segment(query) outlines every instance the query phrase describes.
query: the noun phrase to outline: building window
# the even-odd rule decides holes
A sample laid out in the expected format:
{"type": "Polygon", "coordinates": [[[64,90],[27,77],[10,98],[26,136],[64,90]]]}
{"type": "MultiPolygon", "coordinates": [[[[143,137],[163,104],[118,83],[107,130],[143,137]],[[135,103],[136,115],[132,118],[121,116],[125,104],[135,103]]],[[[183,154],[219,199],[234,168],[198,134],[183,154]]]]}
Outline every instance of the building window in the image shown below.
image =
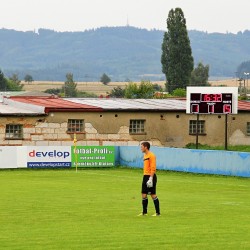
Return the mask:
{"type": "Polygon", "coordinates": [[[23,125],[17,124],[7,124],[6,127],[6,139],[23,139],[23,125]]]}
{"type": "MultiPolygon", "coordinates": [[[[190,120],[189,123],[189,134],[196,134],[196,125],[197,121],[195,120],[190,120]]],[[[203,120],[199,120],[198,123],[198,134],[205,134],[205,121],[203,120]]]]}
{"type": "Polygon", "coordinates": [[[250,135],[250,122],[247,122],[247,135],[250,135]]]}
{"type": "Polygon", "coordinates": [[[145,134],[145,120],[130,120],[130,122],[129,133],[134,134],[143,134],[141,133],[145,134]]]}
{"type": "Polygon", "coordinates": [[[83,132],[83,120],[77,119],[69,119],[68,122],[68,128],[67,132],[72,133],[76,133],[83,132]]]}

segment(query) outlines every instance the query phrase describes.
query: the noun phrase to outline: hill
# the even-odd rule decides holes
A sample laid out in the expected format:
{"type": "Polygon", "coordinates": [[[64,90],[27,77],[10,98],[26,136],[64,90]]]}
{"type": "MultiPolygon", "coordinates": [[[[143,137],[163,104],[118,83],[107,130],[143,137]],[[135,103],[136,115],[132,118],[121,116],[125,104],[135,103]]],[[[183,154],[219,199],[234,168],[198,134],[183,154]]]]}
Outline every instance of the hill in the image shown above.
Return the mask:
{"type": "MultiPolygon", "coordinates": [[[[22,80],[25,74],[31,74],[35,80],[58,81],[64,81],[66,73],[70,72],[74,74],[74,80],[83,82],[92,81],[99,81],[101,74],[106,73],[111,77],[112,81],[139,80],[143,79],[158,80],[164,80],[165,78],[161,71],[161,47],[164,31],[141,29],[127,26],[129,27],[107,27],[79,32],[57,32],[52,30],[40,29],[36,32],[31,31],[25,32],[4,29],[0,29],[0,67],[7,76],[17,72],[19,76],[22,80]]],[[[191,30],[189,36],[196,65],[200,60],[204,64],[210,64],[210,76],[219,77],[230,77],[234,76],[238,65],[244,61],[250,60],[250,52],[249,48],[250,40],[250,31],[240,32],[236,34],[231,34],[209,33],[191,30]]]]}

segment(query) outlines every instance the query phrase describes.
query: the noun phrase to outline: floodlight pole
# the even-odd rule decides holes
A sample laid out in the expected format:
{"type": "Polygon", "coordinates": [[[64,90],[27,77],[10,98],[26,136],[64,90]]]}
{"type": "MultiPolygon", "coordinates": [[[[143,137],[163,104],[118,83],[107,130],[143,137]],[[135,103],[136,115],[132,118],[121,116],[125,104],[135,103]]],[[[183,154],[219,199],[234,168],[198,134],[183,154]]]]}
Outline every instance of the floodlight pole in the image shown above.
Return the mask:
{"type": "Polygon", "coordinates": [[[228,148],[228,114],[225,114],[225,150],[229,149],[228,148]]]}

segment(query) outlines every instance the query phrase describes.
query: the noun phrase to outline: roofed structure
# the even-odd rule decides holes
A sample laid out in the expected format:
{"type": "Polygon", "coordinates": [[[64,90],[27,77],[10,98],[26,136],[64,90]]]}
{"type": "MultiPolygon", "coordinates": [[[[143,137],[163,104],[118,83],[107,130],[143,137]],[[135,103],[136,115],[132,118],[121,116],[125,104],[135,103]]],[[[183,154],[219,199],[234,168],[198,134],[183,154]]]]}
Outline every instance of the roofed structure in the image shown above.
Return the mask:
{"type": "Polygon", "coordinates": [[[35,96],[13,96],[9,98],[12,100],[18,102],[35,105],[44,108],[44,112],[47,113],[55,111],[57,112],[72,111],[70,112],[87,111],[101,111],[103,110],[99,107],[94,106],[86,104],[80,104],[64,99],[60,98],[56,96],[53,95],[48,97],[46,96],[42,97],[42,96],[37,97],[35,96]]]}
{"type": "Polygon", "coordinates": [[[132,111],[139,110],[139,111],[146,110],[157,110],[174,111],[179,110],[185,111],[186,107],[186,103],[185,100],[181,99],[135,99],[109,98],[105,99],[99,98],[68,98],[69,101],[76,103],[95,106],[103,109],[104,110],[118,110],[122,111],[127,110],[134,110],[132,111]]]}

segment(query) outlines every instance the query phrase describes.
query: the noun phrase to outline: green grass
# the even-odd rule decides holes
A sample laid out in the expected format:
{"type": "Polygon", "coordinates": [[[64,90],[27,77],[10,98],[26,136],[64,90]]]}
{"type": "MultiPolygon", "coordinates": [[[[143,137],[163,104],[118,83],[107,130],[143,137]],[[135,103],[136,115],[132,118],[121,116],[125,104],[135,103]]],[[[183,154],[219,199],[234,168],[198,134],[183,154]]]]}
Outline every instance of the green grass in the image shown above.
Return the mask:
{"type": "MultiPolygon", "coordinates": [[[[47,249],[105,249],[109,250],[114,249],[203,249],[250,249],[250,180],[245,178],[228,177],[208,175],[199,175],[162,171],[158,171],[158,196],[160,201],[162,217],[139,217],[135,216],[141,211],[141,198],[140,193],[142,174],[142,170],[136,169],[116,168],[118,169],[91,169],[79,170],[76,174],[75,170],[0,170],[0,249],[47,249]]],[[[149,199],[149,215],[154,213],[153,203],[149,199]]]]}

